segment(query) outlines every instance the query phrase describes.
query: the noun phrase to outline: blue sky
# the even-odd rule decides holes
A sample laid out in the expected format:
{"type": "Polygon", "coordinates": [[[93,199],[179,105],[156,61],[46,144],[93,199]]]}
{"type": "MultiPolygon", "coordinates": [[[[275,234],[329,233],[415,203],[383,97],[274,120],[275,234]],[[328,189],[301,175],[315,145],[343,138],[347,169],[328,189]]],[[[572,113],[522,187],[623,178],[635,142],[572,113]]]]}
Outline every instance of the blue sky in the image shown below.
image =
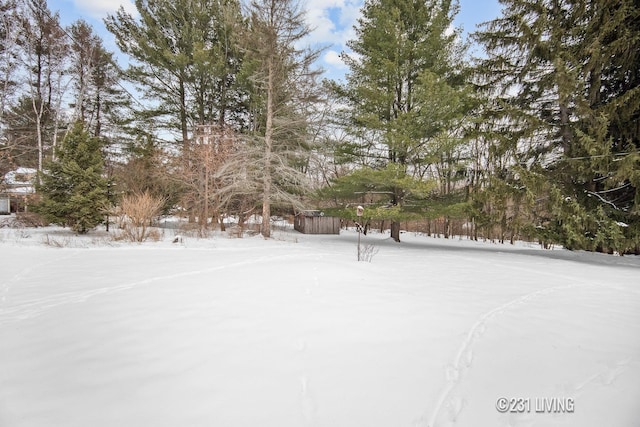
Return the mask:
{"type": "MultiPolygon", "coordinates": [[[[311,27],[315,29],[310,38],[310,43],[317,43],[327,47],[322,56],[321,65],[326,71],[326,77],[336,78],[344,73],[344,67],[339,58],[339,53],[344,50],[346,41],[353,38],[353,26],[358,16],[364,0],[308,0],[301,3],[307,8],[307,18],[311,27]]],[[[102,21],[109,14],[113,14],[121,5],[132,14],[136,13],[132,0],[49,0],[49,6],[52,11],[58,11],[63,25],[68,25],[81,18],[91,24],[96,32],[103,38],[106,48],[113,51],[118,51],[111,34],[107,32],[102,21]]],[[[474,31],[478,23],[496,18],[500,13],[500,6],[497,0],[460,0],[460,10],[455,21],[455,26],[462,27],[466,33],[474,31]]],[[[120,61],[126,61],[126,57],[120,57],[120,61]]]]}

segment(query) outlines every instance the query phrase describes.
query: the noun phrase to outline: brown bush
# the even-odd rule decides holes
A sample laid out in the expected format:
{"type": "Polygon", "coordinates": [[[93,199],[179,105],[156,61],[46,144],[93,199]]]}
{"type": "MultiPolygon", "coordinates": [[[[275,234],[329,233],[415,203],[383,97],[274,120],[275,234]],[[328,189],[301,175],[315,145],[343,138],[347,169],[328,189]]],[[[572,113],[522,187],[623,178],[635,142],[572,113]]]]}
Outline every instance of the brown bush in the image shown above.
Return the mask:
{"type": "Polygon", "coordinates": [[[165,199],[152,196],[148,191],[143,193],[130,195],[123,197],[120,205],[121,219],[121,224],[124,239],[137,242],[142,242],[150,238],[157,241],[162,236],[155,230],[150,228],[154,219],[161,211],[165,203],[165,199]]]}
{"type": "Polygon", "coordinates": [[[42,217],[42,216],[36,213],[32,212],[20,212],[16,213],[15,226],[20,227],[44,227],[50,224],[42,217]]]}

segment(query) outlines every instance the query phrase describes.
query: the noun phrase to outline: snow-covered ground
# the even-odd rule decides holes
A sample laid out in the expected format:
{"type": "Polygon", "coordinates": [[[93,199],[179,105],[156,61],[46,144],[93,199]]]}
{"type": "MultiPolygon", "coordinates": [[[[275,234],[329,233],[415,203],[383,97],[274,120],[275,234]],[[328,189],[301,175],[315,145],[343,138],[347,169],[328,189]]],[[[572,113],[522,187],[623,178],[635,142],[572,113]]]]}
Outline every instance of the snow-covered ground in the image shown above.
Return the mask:
{"type": "Polygon", "coordinates": [[[535,245],[500,245],[462,240],[447,240],[404,234],[401,245],[378,233],[364,237],[362,242],[378,249],[371,262],[356,262],[356,233],[347,230],[338,236],[307,236],[284,230],[268,241],[260,237],[193,239],[172,245],[173,234],[156,243],[135,244],[113,243],[102,237],[77,238],[65,231],[0,229],[0,427],[52,426],[77,427],[119,426],[326,427],[558,426],[637,427],[640,419],[640,258],[541,250],[535,245]]]}

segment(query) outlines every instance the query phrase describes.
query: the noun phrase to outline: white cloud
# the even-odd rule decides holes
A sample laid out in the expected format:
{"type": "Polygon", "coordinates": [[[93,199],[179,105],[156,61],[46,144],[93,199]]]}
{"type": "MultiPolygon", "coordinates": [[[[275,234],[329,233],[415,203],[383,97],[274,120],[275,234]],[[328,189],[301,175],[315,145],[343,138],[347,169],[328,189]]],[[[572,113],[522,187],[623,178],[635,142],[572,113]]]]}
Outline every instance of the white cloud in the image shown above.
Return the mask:
{"type": "Polygon", "coordinates": [[[306,19],[308,24],[312,30],[308,41],[312,44],[332,44],[336,41],[334,35],[336,31],[335,25],[331,20],[325,10],[319,9],[311,9],[307,11],[306,19]]]}
{"type": "Polygon", "coordinates": [[[346,68],[346,64],[343,61],[341,57],[339,52],[337,52],[334,50],[328,50],[325,54],[323,58],[324,62],[329,65],[335,68],[346,68]]]}
{"type": "Polygon", "coordinates": [[[127,12],[133,15],[137,15],[137,11],[134,4],[131,0],[74,0],[74,3],[77,9],[91,16],[91,17],[100,19],[105,18],[107,14],[113,14],[122,6],[125,10],[127,12]]]}
{"type": "Polygon", "coordinates": [[[447,28],[445,31],[445,36],[449,36],[455,33],[457,29],[457,27],[453,24],[455,23],[451,23],[447,28]]]}
{"type": "Polygon", "coordinates": [[[363,1],[359,0],[349,1],[342,9],[340,16],[340,22],[341,26],[346,27],[351,32],[353,25],[355,25],[357,20],[361,15],[361,9],[363,6],[363,1]]]}
{"type": "Polygon", "coordinates": [[[304,4],[306,15],[307,23],[313,30],[304,43],[312,46],[326,49],[321,59],[322,67],[325,71],[325,77],[340,80],[348,68],[340,56],[341,52],[350,52],[346,42],[355,38],[355,32],[353,28],[361,14],[361,9],[365,0],[307,0],[304,4]]]}
{"type": "Polygon", "coordinates": [[[305,3],[307,14],[307,22],[312,27],[313,31],[308,40],[311,44],[329,45],[336,49],[341,50],[346,46],[346,42],[354,36],[353,27],[357,19],[360,15],[360,10],[363,4],[363,0],[310,0],[305,3]]]}

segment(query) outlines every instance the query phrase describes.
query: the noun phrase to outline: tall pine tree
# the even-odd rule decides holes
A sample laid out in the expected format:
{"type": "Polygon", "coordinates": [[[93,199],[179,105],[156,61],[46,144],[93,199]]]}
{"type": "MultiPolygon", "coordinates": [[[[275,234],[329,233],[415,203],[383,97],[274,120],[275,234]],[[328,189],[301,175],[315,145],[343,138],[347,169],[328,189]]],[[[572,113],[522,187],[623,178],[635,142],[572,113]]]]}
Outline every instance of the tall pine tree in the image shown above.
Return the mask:
{"type": "Polygon", "coordinates": [[[168,130],[180,132],[181,143],[186,144],[190,139],[190,133],[197,125],[210,124],[244,126],[246,117],[245,102],[246,95],[238,83],[237,76],[242,60],[237,38],[243,22],[240,10],[240,3],[236,0],[136,0],[135,5],[141,17],[136,18],[121,8],[116,15],[109,16],[106,20],[107,29],[113,33],[121,50],[135,60],[126,72],[127,77],[137,84],[154,106],[143,112],[145,116],[155,116],[168,130]]]}
{"type": "Polygon", "coordinates": [[[355,163],[368,165],[374,171],[355,174],[351,183],[349,176],[341,179],[336,190],[345,197],[344,188],[353,187],[353,199],[364,193],[375,194],[372,202],[379,214],[383,215],[382,206],[387,206],[391,221],[391,235],[396,241],[400,241],[400,220],[424,211],[427,199],[422,182],[426,175],[446,177],[451,171],[461,139],[455,134],[467,102],[460,70],[461,46],[455,31],[451,31],[453,19],[457,10],[457,3],[447,0],[373,0],[366,2],[356,28],[356,38],[347,43],[354,53],[342,55],[349,68],[344,85],[335,87],[337,92],[348,106],[345,110],[346,120],[352,138],[340,154],[349,154],[355,163]]]}
{"type": "MultiPolygon", "coordinates": [[[[636,251],[639,243],[638,191],[640,158],[638,154],[640,102],[640,91],[638,87],[640,39],[637,1],[627,0],[613,3],[602,0],[503,0],[503,16],[487,24],[477,38],[487,49],[488,57],[478,65],[479,85],[494,99],[485,112],[486,123],[494,124],[486,128],[485,137],[492,140],[503,164],[497,177],[503,183],[495,188],[512,188],[512,202],[519,198],[527,203],[531,223],[540,233],[540,238],[562,244],[569,248],[606,251],[636,251]]],[[[494,199],[504,196],[494,193],[494,199]]]]}

